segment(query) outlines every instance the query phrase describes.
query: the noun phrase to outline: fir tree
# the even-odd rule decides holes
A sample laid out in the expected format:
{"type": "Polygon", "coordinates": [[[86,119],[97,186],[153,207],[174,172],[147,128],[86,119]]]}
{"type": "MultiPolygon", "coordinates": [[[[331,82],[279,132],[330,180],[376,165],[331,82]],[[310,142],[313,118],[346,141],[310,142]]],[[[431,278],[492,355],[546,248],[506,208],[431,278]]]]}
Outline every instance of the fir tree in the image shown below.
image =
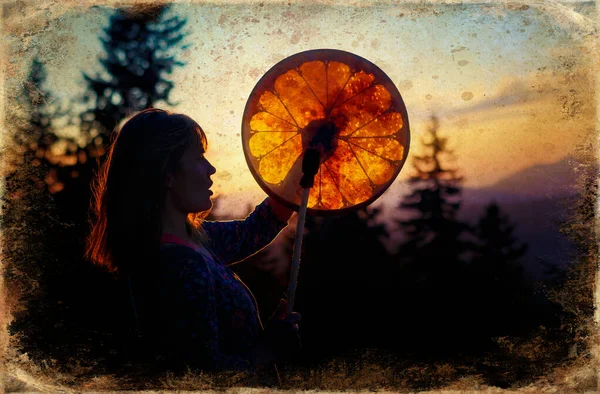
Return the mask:
{"type": "Polygon", "coordinates": [[[515,226],[509,219],[507,215],[503,213],[497,203],[493,202],[486,207],[484,215],[480,219],[474,230],[474,234],[477,238],[477,242],[475,264],[484,264],[490,267],[495,272],[494,276],[494,280],[498,285],[507,286],[516,286],[514,279],[522,276],[522,267],[520,264],[520,258],[524,256],[527,250],[527,244],[519,244],[517,239],[513,234],[515,226]]]}
{"type": "Polygon", "coordinates": [[[563,232],[568,235],[576,247],[570,263],[565,267],[559,269],[552,285],[547,291],[549,298],[560,307],[559,315],[561,322],[562,334],[560,339],[565,340],[569,346],[569,353],[571,357],[586,354],[593,345],[592,341],[596,332],[594,298],[598,291],[597,284],[598,268],[600,264],[600,249],[598,241],[599,230],[597,219],[598,202],[600,197],[600,182],[598,176],[599,168],[592,150],[590,149],[591,154],[585,151],[585,164],[580,164],[578,184],[578,197],[571,209],[571,220],[564,225],[563,232]]]}
{"type": "Polygon", "coordinates": [[[2,200],[3,257],[5,278],[9,296],[7,303],[13,319],[9,328],[11,334],[18,333],[19,342],[14,345],[34,359],[48,348],[35,342],[46,340],[49,327],[56,323],[52,318],[53,313],[61,307],[48,297],[49,283],[56,278],[46,274],[53,272],[52,268],[60,263],[58,251],[66,247],[68,240],[60,235],[65,225],[59,221],[54,202],[46,186],[53,183],[50,169],[53,164],[50,149],[57,141],[53,121],[68,114],[59,101],[46,88],[46,71],[42,62],[35,57],[31,64],[30,72],[22,90],[16,94],[16,110],[9,113],[7,118],[11,137],[5,147],[2,167],[5,179],[5,188],[2,200]]]}
{"type": "Polygon", "coordinates": [[[110,19],[110,25],[104,30],[105,35],[101,40],[105,50],[105,54],[100,61],[108,78],[98,74],[94,77],[84,73],[88,91],[84,98],[87,102],[91,101],[92,107],[81,114],[82,132],[86,134],[89,144],[98,135],[102,140],[102,145],[109,141],[110,134],[118,123],[132,112],[147,108],[161,101],[172,105],[169,96],[174,85],[167,77],[176,66],[184,66],[182,62],[177,60],[173,52],[179,47],[184,35],[181,30],[187,22],[177,16],[166,18],[167,5],[154,5],[119,9],[110,19]]]}
{"type": "Polygon", "coordinates": [[[115,10],[101,40],[106,53],[99,59],[104,71],[93,76],[83,73],[87,89],[83,100],[90,106],[80,114],[80,135],[75,143],[69,144],[70,149],[64,154],[73,159],[69,164],[55,167],[58,180],[64,184],[64,190],[57,195],[57,200],[63,208],[63,214],[77,224],[87,225],[87,216],[90,199],[90,184],[107,148],[113,131],[118,124],[132,113],[155,105],[162,102],[172,105],[169,99],[174,84],[168,77],[175,67],[184,65],[176,57],[176,50],[186,47],[180,44],[184,36],[182,29],[187,21],[176,16],[168,17],[167,11],[169,7],[164,5],[143,5],[115,10]]]}
{"type": "Polygon", "coordinates": [[[471,289],[477,300],[473,303],[474,309],[478,309],[477,318],[481,332],[491,336],[500,336],[509,334],[522,325],[523,315],[527,310],[526,305],[532,294],[520,260],[525,254],[527,250],[527,244],[520,244],[514,234],[515,225],[511,223],[507,215],[503,213],[497,203],[493,202],[485,208],[484,214],[480,219],[473,231],[475,238],[474,254],[468,275],[471,279],[471,289]]]}
{"type": "Polygon", "coordinates": [[[414,173],[408,181],[413,191],[404,198],[399,207],[407,218],[397,220],[399,230],[405,232],[405,240],[395,258],[395,271],[396,291],[392,292],[397,308],[410,323],[400,327],[397,333],[396,346],[421,352],[439,352],[454,346],[460,347],[466,336],[465,327],[459,323],[468,312],[464,304],[466,283],[463,273],[470,246],[467,238],[469,225],[456,220],[461,201],[461,184],[463,179],[452,164],[455,158],[448,146],[448,138],[440,136],[438,119],[434,116],[429,127],[421,140],[422,154],[413,156],[414,173]]]}
{"type": "Polygon", "coordinates": [[[423,279],[432,275],[444,276],[446,272],[455,268],[467,246],[461,237],[468,226],[456,220],[456,215],[460,207],[461,184],[463,179],[455,168],[450,167],[449,163],[454,159],[453,152],[447,147],[447,138],[438,135],[439,123],[437,118],[433,116],[431,125],[422,140],[423,154],[413,156],[415,172],[408,181],[413,191],[400,203],[400,209],[408,213],[412,213],[412,217],[398,221],[399,229],[407,234],[407,241],[402,246],[402,253],[405,260],[419,265],[424,275],[423,279]]]}
{"type": "Polygon", "coordinates": [[[31,64],[30,72],[22,90],[16,96],[17,107],[21,110],[8,113],[7,125],[10,125],[11,138],[6,145],[3,157],[4,187],[2,214],[2,223],[4,243],[4,256],[21,275],[30,276],[25,281],[39,291],[40,255],[41,257],[45,239],[51,238],[51,234],[45,233],[46,228],[56,227],[57,221],[52,200],[45,187],[51,175],[48,171],[51,164],[51,153],[49,149],[57,140],[52,122],[56,118],[66,114],[59,103],[46,88],[47,73],[43,64],[35,57],[31,64]]]}
{"type": "MultiPolygon", "coordinates": [[[[113,281],[111,277],[83,259],[83,248],[88,228],[88,210],[90,203],[90,183],[106,149],[112,131],[116,124],[131,112],[150,106],[161,100],[167,102],[173,84],[165,77],[175,66],[182,65],[175,58],[173,52],[182,38],[180,30],[185,22],[176,17],[164,19],[165,6],[151,6],[142,8],[135,7],[115,11],[103,40],[107,53],[102,62],[106,72],[104,76],[91,77],[85,74],[91,107],[81,115],[81,135],[78,139],[62,138],[51,125],[58,114],[51,111],[51,96],[41,88],[45,75],[42,64],[34,62],[23,108],[36,107],[26,122],[16,123],[28,126],[20,133],[16,133],[16,146],[22,150],[24,161],[42,169],[40,174],[53,195],[52,199],[41,196],[32,201],[31,215],[39,206],[41,218],[48,217],[49,210],[44,210],[47,201],[56,201],[57,211],[51,222],[29,221],[24,227],[40,230],[41,243],[31,245],[40,247],[39,251],[34,250],[31,265],[37,267],[36,275],[44,280],[43,297],[36,297],[24,317],[14,322],[13,329],[23,335],[25,351],[39,351],[39,357],[50,357],[66,364],[72,356],[81,362],[110,360],[121,363],[120,354],[115,349],[124,347],[130,316],[127,293],[113,281]],[[63,153],[55,154],[53,147],[61,143],[67,147],[63,153]]],[[[3,217],[3,224],[15,223],[19,220],[3,217]]],[[[26,172],[18,171],[20,177],[26,172]]]]}

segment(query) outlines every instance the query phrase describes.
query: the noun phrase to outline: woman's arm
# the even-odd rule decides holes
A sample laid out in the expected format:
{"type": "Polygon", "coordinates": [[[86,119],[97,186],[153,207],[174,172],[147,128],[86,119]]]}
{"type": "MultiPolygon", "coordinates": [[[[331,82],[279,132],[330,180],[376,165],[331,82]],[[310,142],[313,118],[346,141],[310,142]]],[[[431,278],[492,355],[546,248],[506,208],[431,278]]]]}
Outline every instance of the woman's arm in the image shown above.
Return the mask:
{"type": "Polygon", "coordinates": [[[292,215],[293,211],[279,203],[269,196],[260,204],[244,220],[222,221],[205,221],[202,225],[211,240],[211,245],[213,250],[224,264],[231,264],[244,259],[257,252],[271,243],[281,230],[287,226],[287,222],[292,215]]]}
{"type": "Polygon", "coordinates": [[[271,207],[273,212],[279,221],[287,223],[294,211],[284,205],[280,203],[275,199],[269,197],[264,201],[268,201],[268,203],[271,207]]]}

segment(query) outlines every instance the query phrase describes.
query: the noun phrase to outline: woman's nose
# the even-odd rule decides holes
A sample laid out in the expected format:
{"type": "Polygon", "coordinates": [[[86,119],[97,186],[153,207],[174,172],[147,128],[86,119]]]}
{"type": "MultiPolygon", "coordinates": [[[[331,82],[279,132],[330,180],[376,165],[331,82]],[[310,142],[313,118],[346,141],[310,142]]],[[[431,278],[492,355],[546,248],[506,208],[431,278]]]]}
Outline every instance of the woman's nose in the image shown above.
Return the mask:
{"type": "Polygon", "coordinates": [[[212,175],[216,173],[216,169],[213,165],[209,163],[209,166],[208,171],[209,175],[212,175]]]}

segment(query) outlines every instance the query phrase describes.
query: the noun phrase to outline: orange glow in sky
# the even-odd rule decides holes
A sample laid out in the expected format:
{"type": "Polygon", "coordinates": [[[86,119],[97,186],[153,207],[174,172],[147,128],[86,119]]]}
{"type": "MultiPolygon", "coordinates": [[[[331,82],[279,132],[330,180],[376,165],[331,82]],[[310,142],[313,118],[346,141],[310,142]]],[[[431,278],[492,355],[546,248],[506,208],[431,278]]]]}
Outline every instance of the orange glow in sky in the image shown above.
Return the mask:
{"type": "MultiPolygon", "coordinates": [[[[448,138],[466,186],[483,187],[535,164],[555,162],[573,153],[580,144],[596,143],[594,136],[597,118],[595,101],[596,75],[593,4],[540,2],[517,8],[510,3],[412,4],[380,4],[374,7],[363,1],[351,6],[341,2],[265,2],[173,4],[172,11],[188,19],[186,49],[179,54],[186,66],[175,68],[170,77],[175,85],[170,99],[177,105],[156,104],[194,117],[208,134],[209,148],[207,155],[217,169],[214,188],[217,195],[229,196],[229,207],[258,203],[265,195],[251,175],[244,157],[240,132],[245,102],[260,77],[280,60],[305,50],[327,48],[352,52],[376,64],[390,77],[402,95],[410,119],[411,142],[408,161],[394,184],[404,182],[411,173],[410,157],[419,151],[419,140],[433,114],[440,120],[440,134],[448,138]]],[[[333,106],[337,91],[341,91],[331,117],[355,114],[344,120],[343,136],[349,136],[338,153],[337,175],[321,165],[321,203],[338,207],[345,198],[358,200],[365,197],[343,189],[341,197],[334,187],[336,176],[356,176],[355,184],[384,182],[390,171],[386,166],[401,149],[385,134],[402,126],[392,113],[356,130],[356,125],[362,125],[386,109],[386,92],[375,84],[359,99],[343,101],[372,83],[368,74],[355,73],[344,91],[340,82],[353,73],[342,64],[329,64],[331,72],[323,74],[324,64],[306,63],[299,70],[315,92],[307,96],[308,85],[299,80],[299,72],[289,72],[277,82],[276,90],[283,93],[280,104],[274,94],[261,96],[261,105],[269,110],[252,118],[252,127],[256,132],[251,143],[253,152],[260,157],[265,180],[277,182],[290,168],[301,144],[296,129],[324,116],[324,105],[333,106]],[[289,106],[295,124],[287,119],[281,103],[289,106]],[[353,110],[369,103],[368,112],[353,110]],[[342,158],[354,152],[354,162],[342,158]]],[[[14,33],[7,41],[18,54],[9,66],[12,77],[4,83],[7,92],[24,80],[28,62],[35,54],[45,63],[48,71],[48,87],[61,99],[82,94],[83,73],[102,73],[98,58],[102,51],[99,35],[108,22],[107,15],[101,8],[84,10],[56,3],[48,13],[5,18],[5,27],[14,33]]],[[[315,205],[319,199],[313,195],[310,202],[315,205]]],[[[74,132],[66,125],[64,133],[74,132]]]]}

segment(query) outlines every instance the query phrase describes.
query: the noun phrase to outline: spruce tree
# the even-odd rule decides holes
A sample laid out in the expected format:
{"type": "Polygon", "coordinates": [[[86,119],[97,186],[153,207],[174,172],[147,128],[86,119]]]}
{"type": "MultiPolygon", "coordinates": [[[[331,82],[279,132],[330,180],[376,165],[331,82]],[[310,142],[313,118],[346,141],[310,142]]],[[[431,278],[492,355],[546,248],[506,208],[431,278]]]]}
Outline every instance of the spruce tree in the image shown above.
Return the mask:
{"type": "Polygon", "coordinates": [[[594,298],[598,291],[597,280],[600,263],[600,246],[598,242],[598,236],[600,232],[599,224],[597,220],[598,204],[600,197],[600,181],[598,177],[599,168],[592,150],[581,158],[586,159],[579,169],[580,173],[578,181],[578,195],[571,209],[571,217],[568,223],[564,224],[562,231],[569,236],[576,248],[571,257],[571,262],[560,270],[552,285],[547,291],[549,297],[560,309],[557,314],[561,321],[560,341],[565,341],[569,348],[569,356],[574,357],[585,354],[594,346],[592,341],[597,332],[595,320],[595,303],[594,298]]]}
{"type": "Polygon", "coordinates": [[[2,198],[1,226],[3,230],[3,254],[4,276],[8,292],[7,304],[13,319],[8,331],[16,336],[15,349],[28,353],[34,359],[43,354],[51,344],[48,340],[49,329],[57,322],[52,317],[61,306],[48,296],[49,283],[56,278],[50,275],[61,262],[58,251],[67,247],[67,241],[61,234],[64,224],[60,222],[54,202],[46,185],[52,183],[53,173],[49,171],[53,163],[50,148],[58,139],[55,134],[54,121],[69,113],[46,87],[47,70],[39,59],[34,58],[27,78],[21,91],[17,92],[14,110],[8,113],[7,124],[11,139],[7,141],[3,155],[4,194],[2,198]]]}
{"type": "Polygon", "coordinates": [[[494,201],[485,208],[485,212],[473,230],[475,241],[473,261],[470,266],[471,288],[478,299],[474,306],[478,310],[477,317],[482,332],[489,336],[499,336],[511,334],[522,325],[525,318],[524,314],[527,310],[526,306],[531,296],[531,288],[528,282],[523,269],[521,259],[527,251],[527,245],[519,243],[514,234],[515,226],[494,201]]]}
{"type": "Polygon", "coordinates": [[[513,280],[522,275],[523,270],[519,260],[525,255],[527,248],[527,244],[519,244],[517,239],[514,234],[515,225],[511,223],[509,217],[504,213],[496,202],[492,202],[485,209],[484,215],[480,218],[478,223],[474,230],[474,234],[477,238],[475,263],[485,264],[493,268],[495,281],[500,285],[505,286],[510,286],[517,285],[513,280]]]}
{"type": "Polygon", "coordinates": [[[16,110],[7,113],[10,136],[3,153],[4,194],[2,198],[3,255],[9,263],[7,273],[11,271],[10,267],[14,267],[22,275],[29,276],[30,285],[39,291],[39,278],[40,264],[37,260],[46,236],[43,229],[52,223],[50,218],[56,220],[52,211],[52,201],[45,187],[49,168],[51,164],[49,148],[56,140],[52,120],[62,114],[60,104],[46,88],[47,73],[42,62],[35,58],[31,62],[30,71],[21,91],[16,94],[16,110]]]}
{"type": "MultiPolygon", "coordinates": [[[[126,292],[114,282],[110,276],[83,259],[83,247],[88,230],[88,211],[91,199],[90,186],[92,178],[102,160],[114,128],[123,118],[132,112],[151,106],[160,101],[167,102],[173,83],[166,78],[174,67],[181,65],[173,53],[178,47],[183,35],[180,31],[185,22],[177,17],[165,18],[166,7],[161,5],[133,7],[116,10],[102,39],[106,50],[102,63],[106,73],[94,77],[84,74],[88,88],[89,109],[80,115],[81,135],[77,138],[63,138],[51,125],[59,114],[53,110],[51,96],[41,88],[46,74],[40,61],[34,63],[23,108],[34,108],[26,122],[13,122],[27,127],[15,134],[15,146],[20,150],[25,163],[40,169],[36,183],[45,182],[52,196],[39,196],[27,201],[31,222],[25,223],[19,231],[39,230],[39,243],[30,245],[39,247],[30,254],[36,277],[43,281],[42,292],[33,296],[25,317],[14,322],[12,329],[24,338],[24,351],[38,351],[40,357],[50,357],[66,366],[71,356],[82,362],[108,360],[121,364],[118,348],[123,348],[122,335],[126,335],[131,313],[126,292]],[[56,155],[52,148],[61,143],[67,149],[56,155]],[[46,209],[47,202],[55,202],[56,212],[46,209]],[[52,220],[36,221],[34,213],[52,220]]],[[[7,224],[19,224],[19,218],[3,217],[3,227],[7,224]]],[[[16,175],[23,178],[27,172],[20,169],[16,175]]],[[[25,179],[16,179],[15,184],[22,185],[25,179]]],[[[25,237],[15,229],[12,235],[25,237]]],[[[16,199],[22,206],[26,201],[16,199]]]]}
{"type": "Polygon", "coordinates": [[[166,17],[167,5],[155,5],[118,9],[110,19],[110,24],[104,31],[105,36],[101,38],[105,53],[100,61],[108,77],[97,74],[93,77],[86,73],[83,74],[88,90],[84,98],[93,105],[81,114],[82,130],[88,138],[88,144],[98,135],[104,144],[109,141],[110,134],[120,121],[133,112],[150,107],[161,101],[170,104],[169,97],[174,84],[168,77],[176,66],[184,66],[182,62],[177,60],[174,53],[179,47],[184,35],[181,31],[187,21],[176,16],[166,17]]]}
{"type": "Polygon", "coordinates": [[[425,278],[442,277],[450,270],[455,269],[467,245],[461,238],[468,226],[458,221],[456,216],[461,204],[461,184],[463,179],[450,164],[454,159],[453,152],[447,147],[448,139],[439,135],[439,123],[436,117],[432,117],[432,122],[421,142],[423,154],[413,156],[413,164],[415,172],[408,181],[413,191],[400,203],[400,209],[412,216],[406,219],[398,220],[399,229],[407,235],[407,241],[401,246],[404,260],[418,265],[425,278]]]}
{"type": "Polygon", "coordinates": [[[398,329],[397,346],[407,349],[412,347],[420,352],[438,352],[452,346],[460,346],[460,337],[464,335],[463,327],[458,323],[468,312],[463,304],[465,284],[463,272],[470,245],[467,239],[468,224],[460,222],[456,217],[461,203],[461,186],[463,179],[453,165],[455,156],[448,146],[448,138],[439,135],[439,122],[435,115],[421,140],[422,154],[413,156],[414,174],[407,180],[413,191],[400,202],[399,208],[404,214],[405,218],[396,221],[400,231],[404,232],[406,241],[402,244],[396,256],[395,277],[397,291],[393,294],[398,309],[409,322],[398,329]]]}
{"type": "Polygon", "coordinates": [[[101,38],[105,53],[99,59],[104,71],[93,76],[87,73],[83,73],[86,86],[84,101],[89,107],[79,115],[80,133],[77,144],[69,144],[70,150],[64,153],[75,162],[54,168],[57,174],[57,179],[64,184],[64,189],[55,196],[62,209],[64,216],[78,225],[87,226],[87,217],[91,194],[90,183],[106,152],[112,133],[119,123],[134,112],[162,103],[175,104],[168,100],[174,84],[168,77],[176,67],[185,65],[176,56],[177,50],[184,48],[181,42],[184,37],[182,29],[187,21],[177,16],[168,17],[169,6],[161,5],[140,5],[116,10],[110,18],[109,24],[101,38]]]}

